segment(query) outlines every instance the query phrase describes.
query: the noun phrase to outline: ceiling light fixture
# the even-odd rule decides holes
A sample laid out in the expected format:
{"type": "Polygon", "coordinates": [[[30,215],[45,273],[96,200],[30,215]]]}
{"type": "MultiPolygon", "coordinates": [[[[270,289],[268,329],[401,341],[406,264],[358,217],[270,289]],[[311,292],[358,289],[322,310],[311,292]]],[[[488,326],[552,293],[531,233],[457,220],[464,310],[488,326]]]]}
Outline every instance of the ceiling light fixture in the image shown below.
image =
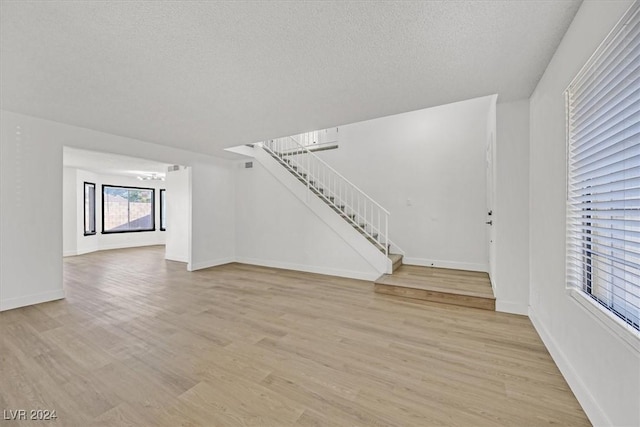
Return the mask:
{"type": "Polygon", "coordinates": [[[164,181],[165,177],[161,175],[155,174],[157,173],[151,173],[153,174],[142,176],[138,175],[136,179],[143,181],[164,181]]]}

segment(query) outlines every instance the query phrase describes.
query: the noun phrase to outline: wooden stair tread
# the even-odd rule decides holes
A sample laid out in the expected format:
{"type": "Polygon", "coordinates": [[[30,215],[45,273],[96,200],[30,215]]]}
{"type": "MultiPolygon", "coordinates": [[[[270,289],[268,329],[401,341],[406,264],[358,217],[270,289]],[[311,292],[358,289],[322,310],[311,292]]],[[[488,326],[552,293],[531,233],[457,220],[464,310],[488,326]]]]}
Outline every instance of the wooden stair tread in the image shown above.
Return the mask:
{"type": "Polygon", "coordinates": [[[393,263],[395,263],[403,258],[403,255],[390,253],[389,252],[388,257],[392,262],[393,263]]]}
{"type": "Polygon", "coordinates": [[[376,284],[422,290],[460,295],[464,295],[482,298],[495,299],[495,297],[484,292],[477,292],[446,287],[446,284],[435,284],[403,281],[401,284],[396,281],[386,279],[394,275],[385,274],[374,282],[376,284]]]}
{"type": "Polygon", "coordinates": [[[452,304],[491,310],[495,310],[495,297],[487,274],[467,271],[402,265],[393,275],[386,274],[377,279],[374,283],[375,292],[407,298],[452,304]]]}

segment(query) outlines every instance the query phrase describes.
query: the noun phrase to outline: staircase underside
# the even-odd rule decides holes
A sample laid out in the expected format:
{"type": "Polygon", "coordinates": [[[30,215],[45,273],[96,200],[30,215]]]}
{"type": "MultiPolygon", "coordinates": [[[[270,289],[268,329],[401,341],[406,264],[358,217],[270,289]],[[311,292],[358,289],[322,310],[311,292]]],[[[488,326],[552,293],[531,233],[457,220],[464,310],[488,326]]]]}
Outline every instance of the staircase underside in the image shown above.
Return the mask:
{"type": "Polygon", "coordinates": [[[402,265],[392,274],[384,274],[374,282],[374,288],[376,293],[391,295],[399,297],[471,307],[488,310],[495,310],[495,300],[489,278],[487,273],[406,265],[402,265]]]}
{"type": "Polygon", "coordinates": [[[345,205],[336,200],[335,196],[331,195],[327,192],[313,180],[308,177],[307,173],[301,172],[291,161],[287,159],[288,156],[305,154],[305,150],[294,151],[278,154],[272,151],[267,150],[271,157],[277,161],[283,166],[303,184],[306,186],[342,218],[349,223],[361,234],[380,251],[388,256],[392,262],[392,271],[395,271],[402,263],[402,255],[389,253],[390,247],[388,243],[386,249],[382,242],[382,237],[376,232],[370,231],[367,224],[358,219],[355,214],[346,211],[345,205]]]}

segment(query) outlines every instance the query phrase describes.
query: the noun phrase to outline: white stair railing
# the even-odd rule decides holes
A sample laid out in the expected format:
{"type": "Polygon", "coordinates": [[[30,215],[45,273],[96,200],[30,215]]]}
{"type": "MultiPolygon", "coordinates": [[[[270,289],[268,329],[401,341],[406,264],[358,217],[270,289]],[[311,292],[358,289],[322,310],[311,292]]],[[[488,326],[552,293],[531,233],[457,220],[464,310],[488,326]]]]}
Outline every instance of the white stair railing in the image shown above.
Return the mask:
{"type": "MultiPolygon", "coordinates": [[[[260,145],[283,165],[307,185],[308,189],[320,197],[332,208],[355,227],[384,253],[388,255],[390,242],[388,235],[389,212],[360,189],[303,145],[298,142],[294,137],[284,137],[262,142],[260,145]]],[[[306,141],[314,136],[311,131],[308,135],[304,134],[295,136],[300,140],[306,141]]]]}

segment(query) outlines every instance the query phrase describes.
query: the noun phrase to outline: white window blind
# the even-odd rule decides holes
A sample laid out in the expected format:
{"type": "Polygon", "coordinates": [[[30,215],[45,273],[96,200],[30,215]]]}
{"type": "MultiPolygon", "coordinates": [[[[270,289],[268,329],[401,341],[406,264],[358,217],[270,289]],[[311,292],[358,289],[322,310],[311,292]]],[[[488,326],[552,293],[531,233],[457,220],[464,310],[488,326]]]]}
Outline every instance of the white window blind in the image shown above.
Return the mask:
{"type": "Polygon", "coordinates": [[[628,324],[640,331],[640,12],[637,1],[603,43],[567,89],[568,144],[567,272],[569,285],[577,288],[628,324]]]}

